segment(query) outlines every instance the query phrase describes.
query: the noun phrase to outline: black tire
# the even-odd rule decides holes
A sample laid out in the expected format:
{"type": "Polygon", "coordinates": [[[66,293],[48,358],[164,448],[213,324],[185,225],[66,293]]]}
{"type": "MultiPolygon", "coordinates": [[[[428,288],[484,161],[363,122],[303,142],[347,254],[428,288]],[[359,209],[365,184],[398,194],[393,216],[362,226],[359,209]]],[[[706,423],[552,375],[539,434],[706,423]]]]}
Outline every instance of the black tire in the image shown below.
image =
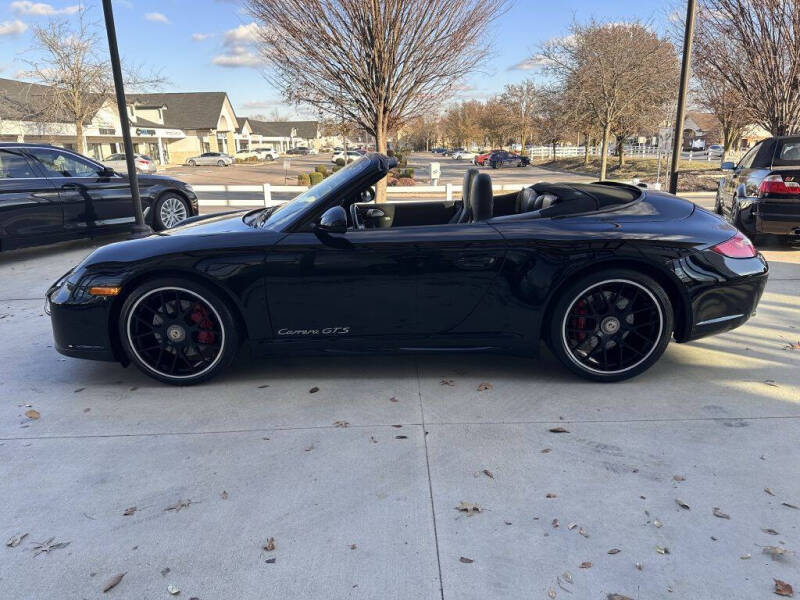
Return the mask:
{"type": "Polygon", "coordinates": [[[188,202],[182,197],[176,193],[170,192],[166,192],[159,197],[153,207],[154,214],[152,220],[155,230],[159,231],[177,226],[182,221],[192,216],[188,202]]]}
{"type": "Polygon", "coordinates": [[[189,160],[187,164],[191,167],[196,167],[196,161],[194,160],[189,160]]]}
{"type": "Polygon", "coordinates": [[[499,166],[497,162],[495,161],[490,162],[491,168],[495,169],[499,168],[499,166]]]}
{"type": "Polygon", "coordinates": [[[549,333],[549,344],[552,351],[567,368],[587,379],[603,382],[613,382],[631,378],[644,372],[660,358],[669,343],[674,327],[673,309],[668,296],[660,284],[648,276],[632,270],[603,270],[583,277],[562,291],[553,309],[549,333]]]}
{"type": "Polygon", "coordinates": [[[222,167],[226,166],[226,165],[225,161],[221,160],[220,159],[217,163],[217,166],[222,167]]]}
{"type": "Polygon", "coordinates": [[[718,215],[723,216],[723,212],[721,202],[719,191],[718,191],[715,198],[715,203],[713,212],[718,215]]]}
{"type": "Polygon", "coordinates": [[[209,288],[190,280],[175,278],[160,278],[146,283],[133,290],[124,301],[120,314],[119,333],[122,346],[129,359],[144,373],[159,381],[175,385],[192,385],[206,381],[214,377],[231,363],[238,351],[240,340],[235,318],[227,302],[209,288]]]}

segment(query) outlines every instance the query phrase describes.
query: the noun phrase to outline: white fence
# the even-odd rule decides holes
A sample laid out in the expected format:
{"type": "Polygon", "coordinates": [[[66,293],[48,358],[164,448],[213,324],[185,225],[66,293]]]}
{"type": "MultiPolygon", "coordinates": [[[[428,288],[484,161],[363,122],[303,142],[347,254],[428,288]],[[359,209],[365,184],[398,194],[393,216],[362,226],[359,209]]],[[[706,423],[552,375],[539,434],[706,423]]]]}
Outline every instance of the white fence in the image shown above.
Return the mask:
{"type": "MultiPolygon", "coordinates": [[[[276,205],[307,190],[309,186],[296,186],[274,185],[266,183],[262,185],[193,185],[194,190],[198,197],[200,206],[260,207],[276,205]]],[[[451,200],[461,195],[461,187],[449,183],[444,185],[434,186],[427,185],[411,186],[393,186],[387,188],[387,195],[394,200],[417,200],[433,197],[451,200]]],[[[496,192],[509,192],[516,191],[538,182],[532,181],[528,183],[505,184],[492,186],[496,192]]]]}
{"type": "MultiPolygon", "coordinates": [[[[659,156],[668,160],[671,155],[671,150],[652,146],[625,146],[624,151],[626,158],[659,158],[659,156]]],[[[691,160],[704,160],[708,161],[721,160],[721,153],[716,151],[700,150],[682,151],[681,158],[691,160]]],[[[555,158],[581,157],[585,156],[585,146],[555,146],[555,158]]],[[[529,155],[531,159],[554,159],[553,146],[536,146],[529,149],[529,155]]],[[[738,160],[745,152],[728,152],[726,160],[738,160]]],[[[601,156],[600,146],[589,146],[589,156],[601,156]]],[[[609,147],[609,156],[613,155],[616,150],[616,145],[612,143],[609,147]]]]}

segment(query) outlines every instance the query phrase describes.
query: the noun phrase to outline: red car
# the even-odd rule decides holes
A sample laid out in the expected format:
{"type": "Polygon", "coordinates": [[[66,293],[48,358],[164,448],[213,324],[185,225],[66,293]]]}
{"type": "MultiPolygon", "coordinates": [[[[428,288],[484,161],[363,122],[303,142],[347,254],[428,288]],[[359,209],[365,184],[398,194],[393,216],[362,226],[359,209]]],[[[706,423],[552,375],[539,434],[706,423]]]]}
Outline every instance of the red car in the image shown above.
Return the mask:
{"type": "Polygon", "coordinates": [[[480,166],[486,166],[488,158],[493,152],[497,152],[499,150],[491,150],[491,151],[477,155],[473,160],[473,164],[480,166]]]}

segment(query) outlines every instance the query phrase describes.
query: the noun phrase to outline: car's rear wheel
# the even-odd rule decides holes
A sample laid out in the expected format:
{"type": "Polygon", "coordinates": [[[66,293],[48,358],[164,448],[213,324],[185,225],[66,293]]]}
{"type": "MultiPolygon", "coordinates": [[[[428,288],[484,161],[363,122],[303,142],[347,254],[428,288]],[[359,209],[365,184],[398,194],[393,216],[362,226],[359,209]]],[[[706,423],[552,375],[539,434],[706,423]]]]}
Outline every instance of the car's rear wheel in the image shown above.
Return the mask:
{"type": "Polygon", "coordinates": [[[239,340],[235,319],[226,302],[218,295],[207,287],[189,280],[175,279],[157,279],[135,289],[126,299],[122,307],[119,332],[123,347],[130,360],[146,374],[160,381],[176,385],[191,385],[210,379],[229,365],[238,350],[239,340]]]}
{"type": "Polygon", "coordinates": [[[607,382],[627,379],[642,373],[655,363],[667,347],[674,327],[673,309],[668,296],[661,285],[650,277],[631,270],[609,270],[586,276],[568,287],[556,302],[551,320],[549,341],[551,349],[567,368],[588,379],[607,382]]]}
{"type": "Polygon", "coordinates": [[[154,224],[157,230],[161,230],[168,229],[177,226],[189,216],[189,208],[187,202],[175,193],[165,193],[160,196],[157,201],[154,208],[154,224]]]}

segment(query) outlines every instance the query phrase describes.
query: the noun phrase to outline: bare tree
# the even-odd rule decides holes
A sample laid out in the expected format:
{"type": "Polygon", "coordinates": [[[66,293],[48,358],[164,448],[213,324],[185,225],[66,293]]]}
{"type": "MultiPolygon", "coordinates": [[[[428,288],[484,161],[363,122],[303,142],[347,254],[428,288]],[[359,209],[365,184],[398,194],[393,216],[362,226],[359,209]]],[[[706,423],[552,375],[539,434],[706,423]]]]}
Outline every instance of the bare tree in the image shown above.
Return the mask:
{"type": "Polygon", "coordinates": [[[720,124],[719,135],[723,147],[722,162],[726,160],[727,155],[735,146],[750,123],[747,112],[741,109],[745,101],[738,89],[734,88],[723,78],[715,74],[701,75],[696,73],[697,85],[693,95],[695,103],[703,109],[714,114],[720,124]]]}
{"type": "Polygon", "coordinates": [[[640,107],[645,99],[654,105],[664,104],[676,88],[678,65],[675,50],[671,43],[640,23],[600,23],[593,21],[586,25],[572,24],[569,36],[552,40],[543,46],[539,58],[544,60],[546,70],[573,93],[580,94],[580,104],[600,128],[602,149],[600,179],[606,178],[609,141],[614,124],[626,115],[640,107]]]}
{"type": "Polygon", "coordinates": [[[715,76],[725,81],[729,92],[735,90],[740,111],[752,122],[758,123],[775,135],[784,135],[800,131],[800,7],[797,0],[701,0],[697,16],[694,62],[697,68],[713,69],[715,76]]]}
{"type": "MultiPolygon", "coordinates": [[[[491,22],[505,10],[506,0],[489,3],[477,0],[251,0],[245,0],[249,13],[261,24],[259,35],[261,53],[269,69],[266,75],[290,101],[307,104],[329,113],[337,114],[341,111],[375,138],[377,151],[386,152],[389,135],[410,119],[428,113],[452,91],[456,83],[482,63],[489,53],[486,35],[491,22]]],[[[377,198],[385,199],[385,180],[378,184],[377,198]]]]}
{"type": "Polygon", "coordinates": [[[553,86],[539,90],[539,106],[536,129],[539,141],[552,147],[553,159],[556,160],[556,148],[558,144],[568,137],[571,132],[571,125],[573,114],[565,100],[567,93],[563,87],[557,86],[553,86]]]}
{"type": "Polygon", "coordinates": [[[446,111],[442,121],[442,126],[446,137],[453,143],[460,146],[469,144],[482,138],[481,124],[480,121],[483,111],[483,107],[481,103],[477,101],[467,101],[452,106],[446,111]]]}
{"type": "MultiPolygon", "coordinates": [[[[83,154],[85,150],[83,130],[104,103],[114,97],[114,86],[107,51],[96,24],[89,20],[87,10],[82,4],[73,21],[61,19],[52,20],[43,26],[33,26],[35,52],[42,56],[40,60],[28,61],[29,69],[24,75],[46,86],[44,107],[39,117],[56,123],[62,121],[74,123],[76,130],[76,149],[83,154]]],[[[128,66],[124,74],[129,91],[139,91],[159,87],[165,81],[158,75],[143,76],[140,69],[128,66]]]]}
{"type": "Polygon", "coordinates": [[[527,141],[531,139],[536,124],[537,108],[537,91],[533,80],[527,79],[518,84],[507,84],[501,96],[502,100],[508,109],[510,123],[524,150],[527,141]]]}
{"type": "Polygon", "coordinates": [[[512,134],[513,128],[511,117],[507,106],[501,101],[499,97],[488,99],[481,107],[479,121],[478,120],[483,135],[484,141],[488,141],[490,146],[498,147],[504,145],[512,134]]]}

